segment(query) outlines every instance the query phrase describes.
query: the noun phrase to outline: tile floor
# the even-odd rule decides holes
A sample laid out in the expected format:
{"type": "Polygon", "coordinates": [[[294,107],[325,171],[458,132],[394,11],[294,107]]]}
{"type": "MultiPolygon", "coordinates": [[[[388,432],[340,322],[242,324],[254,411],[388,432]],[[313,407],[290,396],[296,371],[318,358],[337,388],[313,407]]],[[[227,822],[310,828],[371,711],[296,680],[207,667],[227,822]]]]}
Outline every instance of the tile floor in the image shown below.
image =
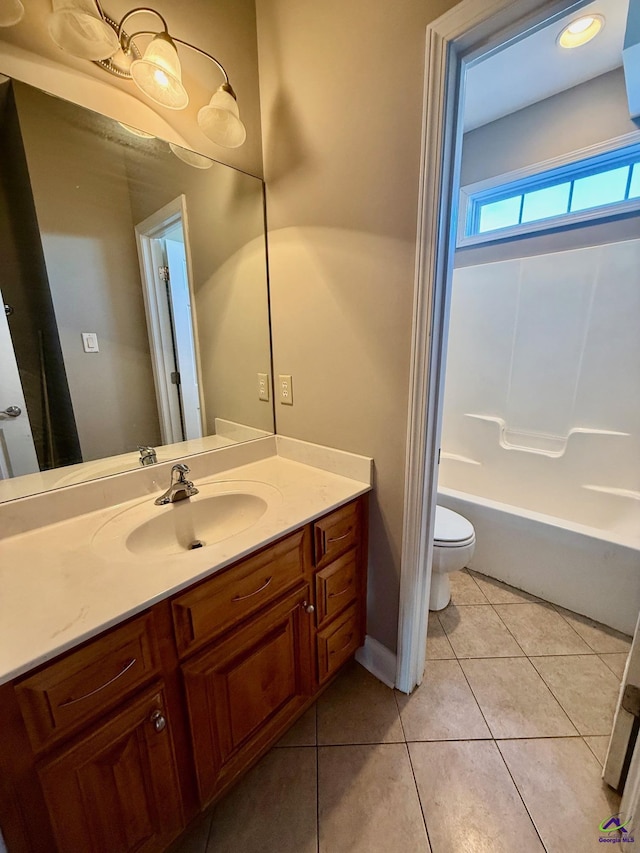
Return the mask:
{"type": "Polygon", "coordinates": [[[171,853],[489,853],[589,851],[600,849],[598,825],[617,811],[619,798],[600,778],[621,676],[631,639],[493,580],[465,571],[452,575],[453,601],[443,612],[430,614],[425,681],[410,697],[390,690],[353,663],[293,728],[229,795],[182,837],[171,853]]]}

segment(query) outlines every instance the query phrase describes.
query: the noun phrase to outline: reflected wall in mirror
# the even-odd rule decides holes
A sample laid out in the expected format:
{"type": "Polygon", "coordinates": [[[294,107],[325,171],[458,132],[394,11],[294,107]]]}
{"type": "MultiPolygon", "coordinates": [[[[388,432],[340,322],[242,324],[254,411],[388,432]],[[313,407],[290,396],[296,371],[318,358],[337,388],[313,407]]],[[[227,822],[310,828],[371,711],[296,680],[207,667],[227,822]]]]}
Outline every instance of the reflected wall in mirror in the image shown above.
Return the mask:
{"type": "Polygon", "coordinates": [[[7,78],[0,85],[0,249],[2,260],[0,331],[0,501],[138,467],[141,447],[155,447],[159,462],[274,432],[273,405],[258,396],[258,374],[270,374],[271,359],[262,180],[155,139],[138,136],[117,122],[7,78]]]}

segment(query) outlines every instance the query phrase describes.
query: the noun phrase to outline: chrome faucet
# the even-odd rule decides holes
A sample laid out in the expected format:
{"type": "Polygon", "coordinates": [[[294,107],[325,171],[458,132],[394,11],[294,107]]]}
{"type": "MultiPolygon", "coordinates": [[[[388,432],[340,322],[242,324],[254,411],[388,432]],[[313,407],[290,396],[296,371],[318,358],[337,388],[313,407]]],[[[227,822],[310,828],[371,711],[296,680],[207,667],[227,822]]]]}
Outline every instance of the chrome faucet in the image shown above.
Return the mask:
{"type": "Polygon", "coordinates": [[[157,463],[157,457],[155,448],[148,446],[137,446],[140,453],[140,463],[142,466],[146,466],[157,463]]]}
{"type": "Polygon", "coordinates": [[[198,490],[191,481],[187,480],[185,476],[190,470],[186,464],[179,463],[172,466],[171,473],[171,482],[169,487],[166,492],[155,500],[155,504],[160,506],[180,501],[191,497],[198,494],[198,490]]]}

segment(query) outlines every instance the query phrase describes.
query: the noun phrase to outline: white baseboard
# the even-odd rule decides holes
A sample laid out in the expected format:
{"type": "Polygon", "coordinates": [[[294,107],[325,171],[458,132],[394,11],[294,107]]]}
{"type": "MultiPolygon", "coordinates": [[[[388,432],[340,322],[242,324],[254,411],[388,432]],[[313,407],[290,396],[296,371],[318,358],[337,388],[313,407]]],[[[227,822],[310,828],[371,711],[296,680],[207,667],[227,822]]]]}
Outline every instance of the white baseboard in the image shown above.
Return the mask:
{"type": "Polygon", "coordinates": [[[365,637],[365,644],[356,653],[356,660],[367,670],[386,685],[391,688],[395,688],[397,660],[396,654],[392,652],[386,647],[378,641],[368,635],[365,637]]]}

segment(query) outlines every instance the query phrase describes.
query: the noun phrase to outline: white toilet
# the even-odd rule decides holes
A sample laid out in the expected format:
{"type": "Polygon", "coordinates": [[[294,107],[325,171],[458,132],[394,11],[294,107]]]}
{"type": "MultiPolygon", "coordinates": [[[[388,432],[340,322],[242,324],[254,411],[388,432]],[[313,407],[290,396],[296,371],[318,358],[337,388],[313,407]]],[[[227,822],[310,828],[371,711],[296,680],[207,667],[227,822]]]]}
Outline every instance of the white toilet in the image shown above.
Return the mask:
{"type": "Polygon", "coordinates": [[[438,505],[436,509],[431,588],[430,593],[429,609],[435,611],[441,610],[447,606],[451,597],[449,573],[460,570],[466,566],[473,554],[475,546],[475,533],[473,525],[464,517],[453,511],[438,505]]]}

